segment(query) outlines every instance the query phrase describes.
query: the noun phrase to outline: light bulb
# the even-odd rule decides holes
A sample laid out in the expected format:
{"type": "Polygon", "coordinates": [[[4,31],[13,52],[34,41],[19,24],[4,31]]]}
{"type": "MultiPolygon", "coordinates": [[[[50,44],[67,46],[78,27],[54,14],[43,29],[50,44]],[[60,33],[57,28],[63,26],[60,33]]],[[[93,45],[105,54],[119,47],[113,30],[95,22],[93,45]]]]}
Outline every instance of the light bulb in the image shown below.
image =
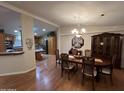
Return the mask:
{"type": "Polygon", "coordinates": [[[78,32],[76,28],[72,30],[72,34],[78,34],[78,32]]]}
{"type": "Polygon", "coordinates": [[[76,37],[80,37],[82,35],[77,34],[76,37]]]}
{"type": "Polygon", "coordinates": [[[13,31],[16,33],[19,31],[15,30],[13,31]]]}
{"type": "Polygon", "coordinates": [[[80,30],[84,33],[86,33],[86,29],[84,28],[83,28],[80,30]]]}

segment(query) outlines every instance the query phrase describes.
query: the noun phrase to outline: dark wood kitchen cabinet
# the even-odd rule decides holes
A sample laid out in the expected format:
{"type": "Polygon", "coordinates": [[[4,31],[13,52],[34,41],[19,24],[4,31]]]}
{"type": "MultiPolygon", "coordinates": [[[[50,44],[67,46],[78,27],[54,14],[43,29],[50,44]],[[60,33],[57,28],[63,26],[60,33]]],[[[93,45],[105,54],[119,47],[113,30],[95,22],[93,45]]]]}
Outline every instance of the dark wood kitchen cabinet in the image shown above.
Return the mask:
{"type": "Polygon", "coordinates": [[[121,58],[122,44],[123,35],[122,34],[108,33],[104,33],[100,34],[92,36],[92,43],[91,47],[92,51],[92,55],[106,57],[106,58],[110,58],[114,55],[116,54],[117,56],[115,66],[116,68],[120,68],[121,62],[121,58]]]}
{"type": "Polygon", "coordinates": [[[4,40],[5,42],[4,38],[4,34],[1,30],[0,32],[0,52],[4,52],[5,51],[5,47],[4,40]]]}

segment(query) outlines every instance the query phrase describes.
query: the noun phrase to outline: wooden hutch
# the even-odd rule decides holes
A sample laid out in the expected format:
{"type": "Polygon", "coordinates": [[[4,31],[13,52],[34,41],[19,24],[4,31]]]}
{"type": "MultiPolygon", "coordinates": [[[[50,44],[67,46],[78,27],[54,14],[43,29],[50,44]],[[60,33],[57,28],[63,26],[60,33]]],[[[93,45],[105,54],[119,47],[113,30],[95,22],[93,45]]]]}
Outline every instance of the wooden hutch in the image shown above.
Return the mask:
{"type": "Polygon", "coordinates": [[[120,68],[121,64],[121,56],[122,52],[121,54],[122,48],[122,42],[123,36],[122,34],[108,33],[104,33],[100,34],[92,36],[92,46],[91,44],[92,55],[105,57],[110,58],[115,54],[117,55],[115,66],[116,68],[120,68]]]}

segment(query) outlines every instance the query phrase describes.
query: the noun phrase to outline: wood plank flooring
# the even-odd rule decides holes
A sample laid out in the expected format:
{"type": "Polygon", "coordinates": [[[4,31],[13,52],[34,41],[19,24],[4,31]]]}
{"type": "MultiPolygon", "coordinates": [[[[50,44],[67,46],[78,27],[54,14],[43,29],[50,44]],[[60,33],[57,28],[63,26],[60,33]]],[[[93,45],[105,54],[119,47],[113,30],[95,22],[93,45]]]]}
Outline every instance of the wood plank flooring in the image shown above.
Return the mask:
{"type": "MultiPolygon", "coordinates": [[[[29,90],[34,91],[44,91],[46,90],[51,91],[49,90],[54,91],[52,90],[65,91],[63,90],[71,91],[75,90],[76,91],[91,90],[91,81],[89,79],[85,79],[85,82],[83,86],[81,84],[81,80],[80,67],[77,72],[71,74],[71,80],[68,80],[67,74],[65,73],[62,79],[61,76],[61,72],[60,65],[56,65],[58,66],[56,68],[55,60],[55,56],[50,55],[48,56],[47,56],[45,60],[38,62],[37,61],[37,65],[36,70],[31,71],[27,73],[18,75],[5,76],[1,76],[0,79],[0,89],[16,89],[18,92],[18,90],[25,91],[29,90]]],[[[100,81],[101,82],[96,83],[95,81],[95,89],[99,91],[104,90],[108,91],[111,90],[124,90],[124,70],[122,70],[114,69],[113,79],[114,83],[113,87],[110,82],[109,77],[102,77],[100,81]]]]}

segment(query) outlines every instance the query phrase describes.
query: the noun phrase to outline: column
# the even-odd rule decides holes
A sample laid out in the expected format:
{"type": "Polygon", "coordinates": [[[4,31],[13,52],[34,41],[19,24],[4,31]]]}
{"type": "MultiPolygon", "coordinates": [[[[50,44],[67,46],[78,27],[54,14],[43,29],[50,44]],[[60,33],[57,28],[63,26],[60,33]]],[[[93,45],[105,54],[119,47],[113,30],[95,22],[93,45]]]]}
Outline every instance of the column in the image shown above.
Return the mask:
{"type": "Polygon", "coordinates": [[[33,28],[33,21],[34,21],[32,17],[28,16],[22,14],[21,16],[21,20],[22,26],[21,24],[22,30],[22,37],[23,47],[24,55],[25,67],[27,70],[34,69],[36,67],[35,54],[35,45],[34,41],[33,28]]]}

